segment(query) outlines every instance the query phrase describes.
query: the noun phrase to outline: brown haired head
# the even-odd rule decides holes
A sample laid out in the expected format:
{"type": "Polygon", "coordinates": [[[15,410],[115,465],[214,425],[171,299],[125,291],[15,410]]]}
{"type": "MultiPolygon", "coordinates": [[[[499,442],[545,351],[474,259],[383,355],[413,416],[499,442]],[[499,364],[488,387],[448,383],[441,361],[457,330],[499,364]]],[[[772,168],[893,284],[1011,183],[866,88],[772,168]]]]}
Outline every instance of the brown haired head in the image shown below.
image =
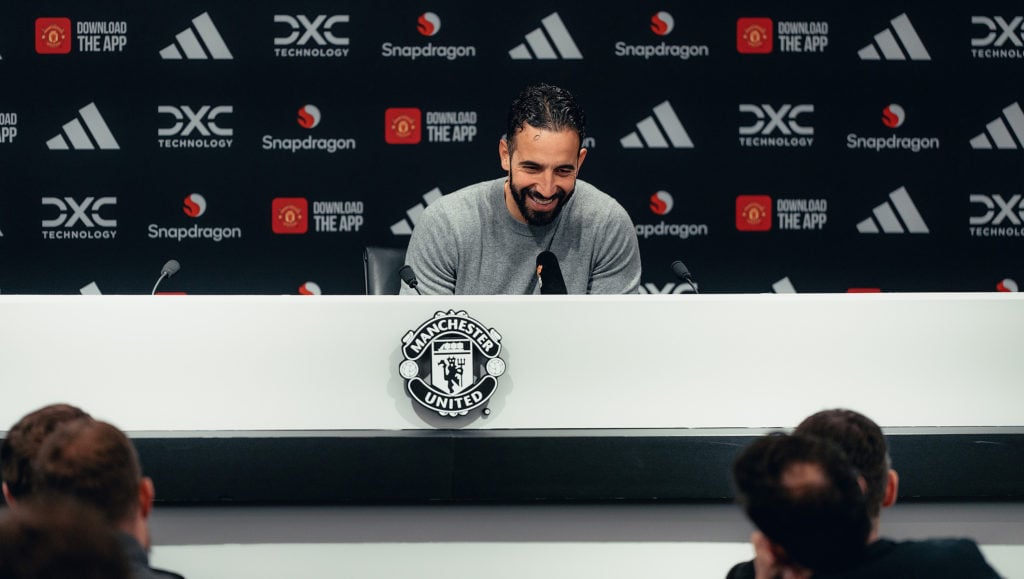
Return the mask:
{"type": "Polygon", "coordinates": [[[98,509],[110,523],[119,524],[132,518],[139,510],[139,489],[143,482],[141,468],[135,448],[123,432],[109,423],[94,420],[68,423],[61,426],[44,442],[35,462],[33,484],[39,496],[70,496],[98,509]]]}
{"type": "Polygon", "coordinates": [[[70,421],[89,418],[88,414],[78,407],[63,403],[47,405],[28,414],[10,428],[0,448],[0,474],[10,496],[16,499],[26,497],[31,493],[32,471],[32,462],[47,436],[62,424],[70,421]]]}
{"type": "Polygon", "coordinates": [[[891,463],[887,449],[886,441],[881,429],[874,421],[855,411],[846,409],[829,409],[811,415],[798,425],[795,431],[799,433],[810,434],[832,441],[841,447],[853,465],[865,480],[867,488],[865,493],[871,517],[878,516],[885,497],[891,463]]]}

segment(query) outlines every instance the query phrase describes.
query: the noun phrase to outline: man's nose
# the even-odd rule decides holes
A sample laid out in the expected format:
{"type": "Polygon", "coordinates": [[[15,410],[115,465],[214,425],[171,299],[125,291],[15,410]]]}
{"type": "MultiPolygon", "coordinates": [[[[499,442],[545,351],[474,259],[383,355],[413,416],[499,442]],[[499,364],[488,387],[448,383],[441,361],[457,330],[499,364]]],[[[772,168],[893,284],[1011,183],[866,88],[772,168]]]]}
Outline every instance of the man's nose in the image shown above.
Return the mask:
{"type": "Polygon", "coordinates": [[[540,177],[535,188],[538,193],[545,197],[550,197],[555,194],[556,189],[554,173],[546,173],[540,177]]]}

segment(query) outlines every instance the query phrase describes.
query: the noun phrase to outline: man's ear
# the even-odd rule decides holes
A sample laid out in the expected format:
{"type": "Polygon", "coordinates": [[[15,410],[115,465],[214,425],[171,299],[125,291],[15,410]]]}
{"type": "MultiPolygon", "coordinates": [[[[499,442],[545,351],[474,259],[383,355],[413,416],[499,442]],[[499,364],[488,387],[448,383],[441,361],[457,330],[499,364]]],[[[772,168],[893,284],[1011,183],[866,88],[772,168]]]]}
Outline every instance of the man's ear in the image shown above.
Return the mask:
{"type": "Polygon", "coordinates": [[[588,150],[585,148],[581,148],[578,156],[577,169],[577,176],[585,158],[587,154],[588,150]]]}
{"type": "Polygon", "coordinates": [[[151,512],[155,496],[155,487],[151,478],[147,477],[143,477],[140,482],[139,489],[139,513],[143,519],[147,519],[151,512]]]}
{"type": "Polygon", "coordinates": [[[501,166],[506,173],[510,172],[511,164],[510,156],[511,154],[509,149],[507,139],[499,139],[499,155],[501,162],[501,166]]]}
{"type": "Polygon", "coordinates": [[[897,501],[899,478],[898,474],[894,469],[889,469],[885,492],[883,496],[882,507],[890,507],[897,501]]]}
{"type": "Polygon", "coordinates": [[[8,506],[12,507],[16,506],[16,501],[13,496],[10,492],[7,483],[3,481],[2,486],[2,493],[5,501],[8,506]]]}

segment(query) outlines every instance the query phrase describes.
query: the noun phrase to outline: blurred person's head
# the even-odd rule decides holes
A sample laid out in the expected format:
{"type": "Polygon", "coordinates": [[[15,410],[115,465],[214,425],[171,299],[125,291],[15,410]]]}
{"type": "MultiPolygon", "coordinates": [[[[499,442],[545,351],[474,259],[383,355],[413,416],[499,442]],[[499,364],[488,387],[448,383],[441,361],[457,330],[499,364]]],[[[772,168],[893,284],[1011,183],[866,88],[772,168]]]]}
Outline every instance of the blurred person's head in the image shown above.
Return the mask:
{"type": "Polygon", "coordinates": [[[795,432],[810,434],[832,441],[842,448],[851,463],[865,480],[866,486],[865,493],[869,511],[874,523],[874,534],[877,535],[877,527],[881,508],[892,506],[896,501],[899,481],[897,472],[891,468],[891,461],[887,448],[887,443],[880,427],[868,417],[849,409],[828,409],[811,415],[798,425],[795,432]]]}
{"type": "Polygon", "coordinates": [[[774,558],[784,565],[816,572],[835,571],[849,566],[863,554],[872,528],[860,477],[841,449],[832,442],[811,435],[774,433],[756,440],[739,454],[733,466],[733,475],[738,501],[750,519],[770,542],[774,558]]]}
{"type": "Polygon", "coordinates": [[[14,506],[17,501],[29,495],[32,490],[32,462],[46,437],[62,424],[74,420],[90,418],[88,414],[79,408],[68,404],[61,403],[46,406],[27,414],[11,427],[0,446],[0,476],[2,476],[2,491],[5,499],[9,505],[14,506]]]}
{"type": "Polygon", "coordinates": [[[112,529],[96,510],[72,499],[59,498],[45,502],[31,499],[21,502],[17,509],[10,509],[0,521],[0,579],[126,579],[130,577],[129,565],[123,550],[112,529]]]}
{"type": "Polygon", "coordinates": [[[121,430],[106,422],[91,420],[70,422],[60,426],[48,437],[39,451],[34,464],[34,492],[41,497],[69,496],[96,508],[107,521],[116,528],[134,536],[145,548],[149,548],[148,518],[150,514],[155,493],[152,481],[143,475],[137,453],[131,442],[121,430]]]}

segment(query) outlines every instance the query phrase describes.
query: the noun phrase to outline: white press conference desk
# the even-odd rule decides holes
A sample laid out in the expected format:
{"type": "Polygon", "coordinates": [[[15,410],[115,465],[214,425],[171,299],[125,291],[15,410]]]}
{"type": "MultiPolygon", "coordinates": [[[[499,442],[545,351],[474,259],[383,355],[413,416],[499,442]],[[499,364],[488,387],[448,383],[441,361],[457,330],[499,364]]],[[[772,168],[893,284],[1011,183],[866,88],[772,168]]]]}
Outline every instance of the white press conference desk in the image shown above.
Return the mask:
{"type": "Polygon", "coordinates": [[[425,297],[303,296],[0,296],[0,426],[14,423],[22,414],[51,402],[68,401],[128,431],[167,503],[309,503],[723,500],[731,496],[728,469],[737,450],[770,428],[792,427],[808,414],[827,407],[851,407],[883,425],[904,481],[904,497],[1024,499],[1024,364],[1019,353],[1024,297],[1004,294],[793,295],[425,297]],[[400,372],[403,336],[441,312],[462,311],[499,335],[505,369],[485,410],[454,418],[442,416],[411,400],[400,372]]]}
{"type": "Polygon", "coordinates": [[[1022,294],[821,294],[780,295],[407,297],[399,296],[0,296],[0,382],[4,388],[0,425],[10,425],[27,411],[54,401],[71,401],[129,431],[396,430],[454,427],[465,429],[572,429],[788,427],[821,407],[855,407],[886,427],[948,426],[985,427],[1024,426],[1024,358],[1020,355],[1024,302],[1022,294]],[[502,335],[501,357],[507,365],[485,417],[445,418],[421,408],[407,395],[399,372],[401,337],[439,311],[462,310],[502,335]]]}

